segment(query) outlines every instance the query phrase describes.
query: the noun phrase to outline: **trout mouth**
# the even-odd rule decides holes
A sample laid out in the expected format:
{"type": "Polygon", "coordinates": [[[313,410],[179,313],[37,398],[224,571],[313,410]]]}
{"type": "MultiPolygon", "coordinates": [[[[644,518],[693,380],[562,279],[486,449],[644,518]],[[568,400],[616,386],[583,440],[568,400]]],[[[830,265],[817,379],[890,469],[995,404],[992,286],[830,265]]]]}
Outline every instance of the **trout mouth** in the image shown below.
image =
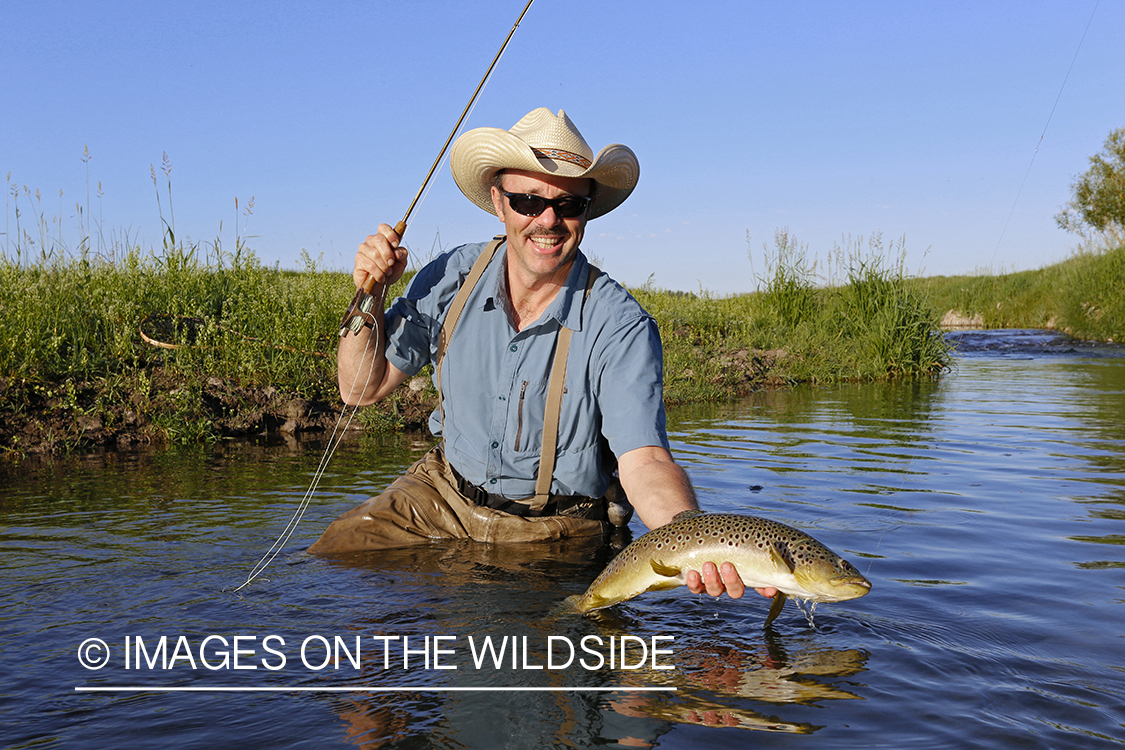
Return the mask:
{"type": "Polygon", "coordinates": [[[861,577],[847,576],[831,579],[830,580],[831,585],[838,590],[850,594],[849,598],[857,598],[865,595],[871,591],[871,583],[866,579],[861,577]]]}
{"type": "Polygon", "coordinates": [[[861,576],[851,575],[843,575],[819,580],[803,580],[798,575],[798,581],[805,589],[811,593],[815,592],[817,600],[825,602],[839,602],[859,598],[868,594],[871,589],[871,583],[861,576]]]}

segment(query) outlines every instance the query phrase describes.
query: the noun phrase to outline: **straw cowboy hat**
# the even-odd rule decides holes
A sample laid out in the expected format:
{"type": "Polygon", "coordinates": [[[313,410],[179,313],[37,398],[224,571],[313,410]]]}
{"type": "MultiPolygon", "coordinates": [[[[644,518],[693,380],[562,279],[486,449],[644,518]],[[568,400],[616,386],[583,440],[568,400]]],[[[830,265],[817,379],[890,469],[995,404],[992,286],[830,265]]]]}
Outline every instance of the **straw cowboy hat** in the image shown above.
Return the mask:
{"type": "Polygon", "coordinates": [[[608,145],[596,156],[563,110],[556,115],[546,108],[539,108],[527,114],[510,130],[484,127],[465,132],[453,145],[450,157],[450,170],[459,188],[474,203],[490,213],[496,214],[490,194],[493,178],[499,170],[510,169],[594,180],[597,184],[595,197],[588,210],[588,219],[604,215],[622,203],[632,192],[639,178],[639,164],[632,150],[621,144],[608,145]]]}

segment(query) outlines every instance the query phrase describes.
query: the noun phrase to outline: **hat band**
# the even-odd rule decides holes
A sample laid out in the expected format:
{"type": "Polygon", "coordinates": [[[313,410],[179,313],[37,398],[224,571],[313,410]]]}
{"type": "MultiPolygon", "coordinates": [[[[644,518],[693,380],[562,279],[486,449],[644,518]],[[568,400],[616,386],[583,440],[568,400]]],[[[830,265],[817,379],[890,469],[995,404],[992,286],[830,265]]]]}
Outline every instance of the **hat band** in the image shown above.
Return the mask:
{"type": "Polygon", "coordinates": [[[587,169],[592,165],[592,161],[578,154],[566,150],[550,148],[540,149],[532,147],[533,152],[537,158],[545,158],[572,163],[581,167],[587,169]]]}

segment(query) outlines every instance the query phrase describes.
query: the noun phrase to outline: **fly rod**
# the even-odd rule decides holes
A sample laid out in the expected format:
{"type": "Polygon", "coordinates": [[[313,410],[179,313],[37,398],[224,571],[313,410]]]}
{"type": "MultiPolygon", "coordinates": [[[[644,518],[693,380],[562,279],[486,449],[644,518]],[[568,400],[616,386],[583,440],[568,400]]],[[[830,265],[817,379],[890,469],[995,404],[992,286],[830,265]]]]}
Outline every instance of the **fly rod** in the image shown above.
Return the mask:
{"type": "MultiPolygon", "coordinates": [[[[511,39],[534,0],[529,0],[504,41],[449,135],[401,221],[395,225],[394,230],[401,240],[406,231],[408,220],[441,162],[447,149],[453,140],[511,39]]],[[[375,299],[370,295],[375,283],[373,277],[368,277],[349,306],[341,325],[339,334],[342,338],[350,331],[356,334],[363,326],[366,318],[371,317],[375,299]]]]}
{"type": "MultiPolygon", "coordinates": [[[[277,556],[297,528],[326,468],[351,420],[346,407],[342,412],[308,489],[280,536],[251,571],[244,582],[233,590],[237,592],[248,585],[265,570],[277,556]]],[[[424,192],[427,185],[436,171],[446,151],[513,35],[534,0],[529,0],[473,94],[469,102],[443,146],[402,220],[395,226],[394,231],[401,238],[405,232],[409,218],[424,192]]],[[[357,292],[348,308],[340,327],[339,336],[343,337],[350,331],[357,334],[367,319],[374,326],[378,326],[380,320],[372,313],[376,300],[371,294],[374,284],[373,278],[368,278],[357,292]]],[[[353,392],[359,380],[358,371],[352,386],[353,392]]]]}

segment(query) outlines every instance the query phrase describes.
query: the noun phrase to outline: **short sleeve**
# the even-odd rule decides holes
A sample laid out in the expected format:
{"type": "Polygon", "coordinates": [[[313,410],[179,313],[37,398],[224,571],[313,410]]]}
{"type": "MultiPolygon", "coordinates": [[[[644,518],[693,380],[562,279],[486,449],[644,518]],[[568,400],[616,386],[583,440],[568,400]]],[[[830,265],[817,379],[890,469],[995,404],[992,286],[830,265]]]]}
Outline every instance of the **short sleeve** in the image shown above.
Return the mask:
{"type": "Polygon", "coordinates": [[[604,344],[599,347],[597,387],[597,401],[601,412],[602,432],[616,457],[634,449],[649,446],[669,447],[663,399],[662,347],[657,326],[654,320],[645,313],[624,322],[607,335],[604,344]]]}

